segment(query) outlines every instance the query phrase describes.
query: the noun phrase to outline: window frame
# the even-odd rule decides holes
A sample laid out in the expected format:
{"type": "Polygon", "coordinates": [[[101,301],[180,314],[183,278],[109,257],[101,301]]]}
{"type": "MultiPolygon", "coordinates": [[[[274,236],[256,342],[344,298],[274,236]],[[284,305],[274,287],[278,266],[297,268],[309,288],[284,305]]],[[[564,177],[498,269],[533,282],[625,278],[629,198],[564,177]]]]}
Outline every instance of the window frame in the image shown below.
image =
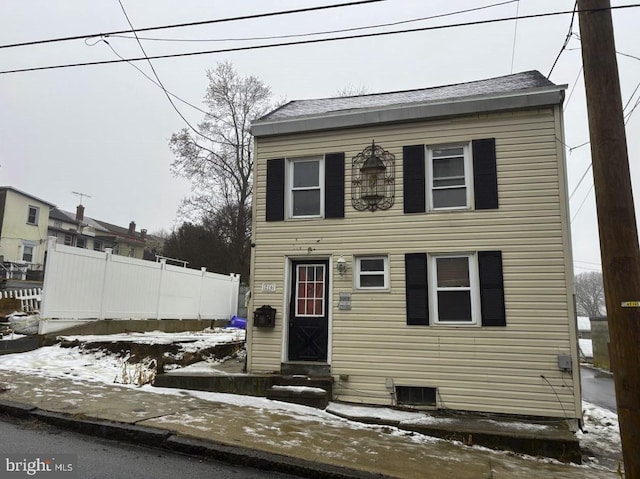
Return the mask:
{"type": "Polygon", "coordinates": [[[481,326],[481,305],[479,275],[478,262],[476,253],[450,253],[446,254],[427,254],[428,266],[428,285],[429,307],[429,315],[433,320],[432,324],[442,326],[481,326]],[[438,291],[462,291],[467,289],[470,293],[470,302],[471,316],[470,320],[455,321],[447,320],[440,320],[438,308],[438,291]],[[455,287],[438,287],[437,262],[438,258],[466,258],[468,262],[469,284],[469,288],[455,287]]]}
{"type": "Polygon", "coordinates": [[[389,264],[388,255],[363,255],[355,257],[354,265],[355,269],[354,274],[354,286],[357,291],[389,291],[389,264]],[[365,272],[361,270],[361,260],[379,260],[383,259],[383,270],[374,272],[365,272]],[[379,276],[382,272],[384,286],[361,286],[361,276],[379,276]]]}
{"type": "Polygon", "coordinates": [[[70,234],[66,234],[64,235],[63,244],[66,246],[74,246],[75,244],[74,240],[74,236],[70,234]],[[69,239],[68,243],[67,240],[67,239],[69,239]]]}
{"type": "Polygon", "coordinates": [[[75,246],[79,248],[86,249],[87,247],[87,242],[88,244],[87,238],[86,238],[82,236],[78,236],[76,239],[76,243],[75,246]]]}
{"type": "Polygon", "coordinates": [[[23,244],[22,247],[22,254],[21,261],[27,263],[34,263],[34,259],[36,252],[36,246],[31,244],[23,244]],[[31,252],[30,253],[30,259],[25,259],[27,248],[29,248],[31,252]]]}
{"type": "Polygon", "coordinates": [[[28,205],[28,210],[27,219],[26,223],[29,225],[38,226],[40,209],[39,207],[32,205],[28,205]],[[32,209],[34,213],[33,216],[34,217],[33,221],[31,221],[32,213],[31,215],[32,209]]]}
{"type": "Polygon", "coordinates": [[[320,218],[324,218],[325,178],[325,172],[324,168],[325,158],[323,154],[319,156],[314,156],[287,158],[286,178],[286,187],[287,217],[291,219],[320,218]],[[314,191],[319,190],[319,213],[311,215],[294,215],[294,191],[314,191]],[[318,186],[310,187],[294,187],[294,164],[303,162],[318,162],[318,186]]]}
{"type": "Polygon", "coordinates": [[[431,211],[435,212],[442,211],[469,210],[474,209],[473,200],[473,166],[471,146],[470,142],[464,142],[460,143],[454,143],[427,145],[425,146],[426,150],[426,197],[427,211],[431,211]],[[434,173],[434,159],[433,152],[437,149],[447,149],[449,148],[463,148],[463,154],[464,175],[465,201],[465,205],[459,206],[435,207],[434,204],[433,194],[434,190],[454,189],[459,189],[463,187],[458,185],[449,187],[435,187],[434,182],[435,178],[434,173]]]}

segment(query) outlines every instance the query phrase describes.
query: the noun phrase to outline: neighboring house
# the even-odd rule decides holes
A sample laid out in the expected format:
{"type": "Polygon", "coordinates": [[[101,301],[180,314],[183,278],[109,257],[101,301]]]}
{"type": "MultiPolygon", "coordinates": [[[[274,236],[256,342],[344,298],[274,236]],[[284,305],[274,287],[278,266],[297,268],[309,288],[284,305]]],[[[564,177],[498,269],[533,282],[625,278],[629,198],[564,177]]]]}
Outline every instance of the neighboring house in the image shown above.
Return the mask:
{"type": "Polygon", "coordinates": [[[49,219],[49,236],[56,236],[58,244],[61,244],[99,251],[104,251],[105,248],[114,248],[115,242],[113,239],[108,237],[110,235],[109,231],[96,221],[84,215],[84,205],[77,205],[76,214],[56,208],[51,211],[49,219]]]}
{"type": "Polygon", "coordinates": [[[49,236],[57,236],[57,243],[82,248],[103,251],[107,248],[111,248],[114,254],[142,259],[145,245],[146,230],[135,231],[135,222],[130,223],[129,229],[94,219],[84,215],[85,208],[79,204],[75,214],[55,208],[50,214],[49,225],[49,236]]]}
{"type": "Polygon", "coordinates": [[[0,277],[13,277],[17,279],[25,279],[30,271],[42,271],[45,257],[48,218],[50,210],[54,205],[48,202],[9,186],[0,187],[0,258],[0,277]]]}
{"type": "Polygon", "coordinates": [[[100,225],[108,231],[107,236],[97,236],[100,238],[114,242],[113,251],[114,254],[136,258],[143,259],[144,255],[147,230],[143,229],[137,232],[135,222],[131,221],[128,228],[125,228],[102,221],[96,220],[100,225]]]}
{"type": "Polygon", "coordinates": [[[553,417],[574,420],[582,417],[567,196],[562,107],[565,87],[553,84],[536,70],[482,81],[410,91],[290,102],[252,123],[256,152],[251,273],[252,299],[247,341],[249,371],[333,376],[334,399],[353,402],[553,417]],[[275,322],[270,324],[269,307],[276,309],[275,322]]]}
{"type": "Polygon", "coordinates": [[[601,317],[591,317],[590,319],[592,336],[592,341],[593,363],[596,367],[607,370],[612,370],[609,351],[610,337],[607,316],[601,317]]]}

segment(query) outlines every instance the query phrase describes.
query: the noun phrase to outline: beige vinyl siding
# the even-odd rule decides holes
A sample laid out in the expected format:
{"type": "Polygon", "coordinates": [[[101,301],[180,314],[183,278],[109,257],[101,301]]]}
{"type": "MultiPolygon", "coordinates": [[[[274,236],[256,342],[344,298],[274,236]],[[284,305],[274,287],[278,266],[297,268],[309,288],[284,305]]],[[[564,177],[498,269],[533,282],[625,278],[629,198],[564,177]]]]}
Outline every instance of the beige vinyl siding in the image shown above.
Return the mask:
{"type": "Polygon", "coordinates": [[[268,303],[278,310],[275,329],[252,328],[249,333],[249,370],[253,372],[279,371],[283,357],[283,325],[286,321],[288,290],[286,271],[288,258],[331,258],[330,370],[336,379],[335,392],[338,400],[388,405],[394,403],[393,390],[384,386],[388,378],[398,385],[438,387],[438,407],[471,410],[577,418],[580,414],[578,375],[558,371],[557,354],[571,354],[576,369],[578,365],[573,327],[568,231],[566,224],[564,173],[557,138],[562,133],[553,107],[531,110],[477,115],[460,118],[261,138],[257,140],[254,207],[254,239],[252,285],[252,308],[268,303]],[[507,323],[507,327],[449,326],[410,326],[406,325],[404,254],[413,252],[436,253],[472,253],[485,250],[502,250],[507,323]],[[496,138],[499,210],[431,212],[403,214],[402,146],[459,143],[484,138],[496,138]],[[320,155],[334,152],[345,152],[345,218],[292,220],[265,222],[266,159],[320,155]],[[373,141],[396,156],[395,204],[388,211],[358,212],[351,207],[351,159],[373,141]],[[389,291],[355,291],[353,280],[355,255],[389,255],[389,291]],[[338,310],[339,292],[351,292],[351,310],[338,310]],[[347,260],[348,270],[344,278],[335,273],[335,262],[341,254],[347,260]],[[261,283],[276,283],[276,293],[261,292],[261,283]],[[347,381],[338,380],[340,374],[349,376],[347,381]]]}

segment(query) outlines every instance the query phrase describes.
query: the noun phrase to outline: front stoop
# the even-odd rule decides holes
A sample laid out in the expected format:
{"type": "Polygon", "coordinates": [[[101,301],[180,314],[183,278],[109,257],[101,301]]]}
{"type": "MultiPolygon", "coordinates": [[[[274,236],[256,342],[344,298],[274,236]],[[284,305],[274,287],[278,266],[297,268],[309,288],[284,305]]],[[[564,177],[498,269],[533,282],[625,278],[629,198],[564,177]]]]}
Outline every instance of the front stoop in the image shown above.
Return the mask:
{"type": "Polygon", "coordinates": [[[274,378],[274,385],[266,390],[266,398],[270,399],[304,405],[321,409],[326,408],[332,398],[332,394],[333,378],[329,376],[323,377],[312,377],[299,375],[294,376],[278,376],[274,378]]]}

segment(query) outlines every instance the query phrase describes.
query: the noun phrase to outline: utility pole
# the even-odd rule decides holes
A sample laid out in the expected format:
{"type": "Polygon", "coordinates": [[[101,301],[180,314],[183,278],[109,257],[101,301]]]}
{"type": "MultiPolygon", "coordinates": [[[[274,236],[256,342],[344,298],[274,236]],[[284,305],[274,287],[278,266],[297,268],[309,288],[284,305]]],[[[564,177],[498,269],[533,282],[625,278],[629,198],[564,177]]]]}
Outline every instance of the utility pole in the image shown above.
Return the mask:
{"type": "Polygon", "coordinates": [[[578,0],[580,30],[595,189],[605,294],[610,335],[610,356],[613,370],[626,479],[640,479],[640,254],[631,183],[611,13],[609,0],[578,0]]]}

